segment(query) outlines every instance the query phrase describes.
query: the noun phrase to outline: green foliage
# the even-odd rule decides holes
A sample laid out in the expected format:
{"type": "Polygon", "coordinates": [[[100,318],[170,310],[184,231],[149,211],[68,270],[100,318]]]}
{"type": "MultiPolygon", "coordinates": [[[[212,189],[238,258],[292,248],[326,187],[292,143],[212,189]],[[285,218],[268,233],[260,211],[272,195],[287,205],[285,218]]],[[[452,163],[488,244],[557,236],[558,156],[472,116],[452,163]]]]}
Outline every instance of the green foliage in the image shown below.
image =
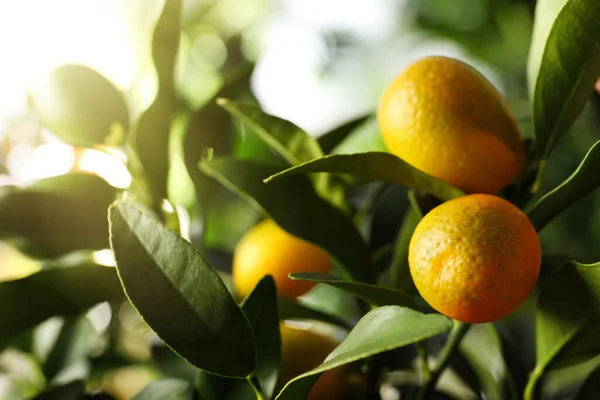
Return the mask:
{"type": "Polygon", "coordinates": [[[203,256],[191,244],[150,217],[131,204],[120,202],[110,208],[111,246],[116,256],[119,276],[128,297],[150,327],[179,355],[198,367],[223,376],[244,377],[255,370],[255,347],[251,328],[245,315],[233,299],[217,273],[203,256]],[[202,282],[202,291],[197,290],[197,285],[202,282]]]}
{"type": "Polygon", "coordinates": [[[52,132],[62,139],[70,143],[81,146],[93,146],[99,144],[115,145],[123,143],[129,127],[129,112],[123,96],[106,78],[94,70],[82,65],[64,65],[53,70],[40,86],[30,94],[30,99],[44,125],[52,132]]]}
{"type": "Polygon", "coordinates": [[[152,382],[138,394],[132,400],[159,400],[163,399],[178,400],[187,400],[192,398],[190,388],[188,382],[174,379],[165,379],[152,382]]]}
{"type": "Polygon", "coordinates": [[[600,186],[600,178],[597,172],[600,167],[600,142],[596,142],[589,150],[587,154],[575,171],[562,183],[554,189],[547,193],[528,208],[527,212],[535,227],[540,230],[549,222],[562,211],[596,189],[600,186]]]}
{"type": "Polygon", "coordinates": [[[333,286],[353,294],[365,300],[374,306],[396,305],[415,309],[416,305],[412,299],[401,291],[392,288],[359,282],[355,282],[344,280],[334,276],[324,274],[310,273],[297,273],[289,275],[291,279],[317,282],[333,286]]]}
{"type": "Polygon", "coordinates": [[[341,143],[348,137],[359,127],[365,123],[368,120],[369,116],[363,116],[354,119],[338,127],[333,130],[322,135],[318,138],[318,142],[324,154],[329,154],[341,143]]]}
{"type": "Polygon", "coordinates": [[[253,330],[254,334],[256,349],[256,363],[255,374],[265,396],[270,397],[274,390],[278,375],[280,365],[281,353],[280,355],[281,341],[279,327],[279,315],[277,305],[277,296],[275,283],[271,276],[266,276],[257,285],[253,292],[242,302],[241,307],[248,319],[253,330]]]}
{"type": "Polygon", "coordinates": [[[596,81],[600,76],[600,30],[596,18],[600,12],[600,3],[583,0],[540,0],[536,9],[536,28],[534,32],[528,67],[528,71],[533,109],[533,120],[538,152],[541,159],[545,160],[558,141],[567,131],[581,112],[588,101],[596,81]]]}
{"type": "Polygon", "coordinates": [[[0,283],[0,301],[4,304],[19,304],[21,307],[9,307],[0,314],[0,343],[4,342],[54,316],[75,316],[83,313],[96,304],[107,301],[116,301],[123,299],[124,295],[114,269],[91,264],[85,264],[71,267],[41,271],[26,278],[0,283]]]}
{"type": "Polygon", "coordinates": [[[574,400],[591,400],[595,398],[600,390],[600,366],[590,374],[585,381],[579,390],[574,400]]]}
{"type": "Polygon", "coordinates": [[[280,320],[312,320],[324,322],[336,326],[346,329],[351,329],[350,324],[336,316],[310,306],[297,302],[285,300],[279,300],[278,304],[280,320]]]}
{"type": "Polygon", "coordinates": [[[424,314],[398,306],[384,306],[369,312],[360,320],[342,343],[330,354],[322,365],[310,371],[295,378],[288,383],[277,397],[278,400],[297,399],[304,399],[320,374],[328,370],[387,351],[402,347],[448,331],[453,327],[450,319],[438,314],[424,314]]]}
{"type": "MultiPolygon", "coordinates": [[[[506,320],[475,326],[453,321],[429,308],[416,290],[408,264],[409,242],[420,219],[438,205],[466,194],[385,151],[370,151],[365,141],[380,143],[373,110],[316,138],[289,121],[264,112],[248,92],[253,64],[244,57],[241,36],[220,32],[228,54],[225,64],[218,69],[220,87],[197,102],[175,84],[176,66],[181,61],[180,42],[198,35],[182,0],[165,0],[149,40],[159,88],[150,105],[130,127],[127,99],[103,76],[86,66],[66,65],[55,69],[29,97],[43,125],[67,143],[83,147],[107,146],[125,152],[133,182],[127,190],[117,190],[99,176],[73,172],[22,186],[0,187],[0,237],[36,259],[53,259],[31,276],[0,283],[0,347],[4,352],[14,351],[31,358],[39,377],[18,390],[39,399],[98,398],[85,389],[99,384],[108,368],[135,366],[154,379],[134,399],[268,400],[305,399],[324,372],[344,366],[351,394],[378,399],[381,393],[393,391],[401,398],[580,399],[597,398],[600,352],[600,265],[570,261],[576,249],[544,247],[541,276],[533,296],[506,320]],[[271,218],[285,231],[325,250],[336,263],[327,275],[299,271],[287,277],[317,283],[313,290],[295,300],[278,299],[275,278],[265,275],[246,299],[238,298],[230,271],[237,241],[259,218],[271,218]],[[309,324],[311,330],[339,340],[336,348],[287,382],[279,382],[285,361],[280,327],[283,320],[309,324]],[[117,268],[96,265],[92,251],[111,249],[117,268]],[[139,344],[151,340],[149,355],[127,354],[126,342],[139,344]],[[136,309],[133,317],[123,310],[128,302],[136,309]],[[140,330],[152,337],[127,338],[140,330]]],[[[528,166],[500,195],[524,209],[538,231],[552,224],[558,216],[598,188],[600,161],[597,137],[571,139],[587,152],[578,166],[562,159],[560,140],[580,120],[600,72],[600,5],[590,0],[538,0],[527,70],[532,115],[518,118],[525,132],[532,123],[534,139],[528,139],[528,166]],[[555,168],[562,175],[545,174],[555,168]]],[[[525,90],[525,56],[511,61],[497,50],[511,47],[500,39],[513,31],[510,24],[523,17],[523,6],[514,2],[472,1],[447,2],[428,0],[414,6],[418,22],[431,32],[458,40],[472,52],[502,65],[517,95],[525,90]],[[499,9],[511,16],[494,20],[499,9]]],[[[310,359],[317,346],[306,348],[302,358],[310,359]]],[[[521,43],[513,54],[526,51],[521,43]]]]}
{"type": "Polygon", "coordinates": [[[464,193],[448,184],[417,169],[401,159],[389,153],[376,152],[352,154],[331,155],[309,161],[273,175],[266,179],[267,183],[279,178],[295,174],[304,174],[316,172],[323,172],[347,174],[353,174],[366,179],[390,182],[413,188],[417,188],[435,195],[441,199],[447,200],[464,195],[464,193]]]}
{"type": "Polygon", "coordinates": [[[25,187],[15,187],[7,186],[0,188],[0,234],[2,238],[13,241],[23,251],[37,258],[55,258],[77,250],[98,250],[108,247],[107,228],[107,208],[114,200],[118,191],[99,176],[79,173],[72,173],[44,179],[25,187]]]}
{"type": "Polygon", "coordinates": [[[166,0],[161,14],[155,26],[152,41],[152,55],[158,79],[158,91],[153,102],[138,120],[133,134],[134,144],[137,156],[150,183],[158,198],[166,198],[167,182],[169,167],[169,136],[171,129],[171,122],[175,108],[176,96],[174,89],[174,69],[180,38],[180,22],[182,10],[181,0],[166,0]]]}
{"type": "Polygon", "coordinates": [[[585,265],[574,262],[570,262],[553,275],[544,285],[538,301],[536,322],[537,330],[537,360],[536,367],[529,381],[526,395],[532,398],[537,382],[547,370],[559,368],[579,363],[597,355],[600,351],[600,345],[597,340],[600,330],[600,264],[585,265]]]}
{"type": "Polygon", "coordinates": [[[206,174],[216,179],[228,188],[249,201],[256,207],[268,215],[282,228],[292,234],[307,241],[318,245],[330,253],[344,267],[351,278],[359,279],[367,274],[369,269],[369,255],[367,247],[350,220],[339,210],[319,197],[307,179],[299,177],[265,185],[263,179],[274,174],[277,168],[255,162],[230,159],[217,159],[201,162],[201,168],[206,174]],[[308,211],[302,218],[297,218],[299,208],[308,211]]]}

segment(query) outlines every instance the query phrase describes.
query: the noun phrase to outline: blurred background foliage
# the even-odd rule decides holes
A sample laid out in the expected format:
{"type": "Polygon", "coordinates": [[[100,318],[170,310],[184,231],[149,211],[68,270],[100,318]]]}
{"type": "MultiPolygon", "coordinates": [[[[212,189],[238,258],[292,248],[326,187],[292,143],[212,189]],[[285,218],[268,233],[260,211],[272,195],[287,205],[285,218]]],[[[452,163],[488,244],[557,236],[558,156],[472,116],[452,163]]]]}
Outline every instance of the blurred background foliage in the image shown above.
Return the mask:
{"type": "MultiPolygon", "coordinates": [[[[212,264],[226,273],[230,265],[231,251],[243,233],[259,220],[259,214],[238,198],[203,176],[195,166],[199,159],[215,155],[232,154],[273,163],[282,162],[264,144],[243,127],[233,123],[229,115],[213,102],[217,96],[258,102],[265,111],[295,123],[315,137],[362,116],[368,117],[334,152],[341,153],[384,149],[373,116],[381,91],[400,70],[419,57],[435,54],[451,56],[470,62],[493,82],[506,98],[526,138],[532,135],[525,73],[535,0],[224,0],[185,0],[180,47],[175,68],[175,112],[169,146],[171,159],[167,193],[192,241],[207,252],[212,264]]],[[[44,127],[28,102],[28,96],[57,65],[78,63],[89,66],[108,78],[125,97],[132,122],[151,104],[158,87],[150,48],[152,30],[164,2],[159,0],[22,0],[0,3],[0,173],[0,184],[21,186],[72,171],[86,171],[100,175],[116,188],[127,188],[132,180],[119,152],[105,148],[88,149],[69,146],[44,127]]],[[[87,344],[97,356],[90,366],[97,385],[119,398],[128,399],[162,370],[160,366],[179,361],[153,338],[130,305],[101,304],[88,315],[95,340],[87,344]],[[151,363],[151,354],[159,363],[151,363]]],[[[594,238],[600,236],[600,193],[595,193],[565,212],[542,232],[543,253],[588,262],[600,261],[600,248],[594,238]]],[[[408,204],[405,189],[382,184],[365,184],[352,193],[357,205],[371,201],[372,215],[361,223],[371,247],[386,257],[385,246],[392,243],[408,204]]],[[[551,189],[570,174],[599,135],[600,104],[597,93],[583,115],[552,156],[543,189],[551,189]]],[[[12,394],[36,393],[43,373],[30,366],[32,357],[19,350],[18,342],[0,354],[0,399],[12,394]]],[[[7,280],[25,276],[49,264],[30,257],[18,243],[0,242],[0,279],[7,280]]],[[[319,286],[304,300],[325,305],[343,318],[352,318],[355,312],[341,294],[319,286]]],[[[34,331],[60,332],[60,326],[76,322],[51,320],[34,331]]],[[[96,262],[111,266],[110,252],[103,250],[91,254],[96,262]]]]}

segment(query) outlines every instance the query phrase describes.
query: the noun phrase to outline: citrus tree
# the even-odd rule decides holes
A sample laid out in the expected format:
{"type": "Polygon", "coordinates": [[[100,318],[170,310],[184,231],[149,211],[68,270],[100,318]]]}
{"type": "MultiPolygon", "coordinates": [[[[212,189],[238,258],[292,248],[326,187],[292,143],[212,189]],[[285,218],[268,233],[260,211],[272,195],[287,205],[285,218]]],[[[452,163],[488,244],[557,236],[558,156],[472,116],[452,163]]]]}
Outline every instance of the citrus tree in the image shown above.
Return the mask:
{"type": "Polygon", "coordinates": [[[42,270],[25,278],[0,283],[0,345],[29,354],[41,378],[14,396],[44,399],[112,398],[110,394],[91,390],[94,380],[108,369],[133,363],[118,352],[118,306],[129,302],[158,340],[146,365],[156,376],[134,399],[374,399],[397,398],[430,399],[463,398],[506,399],[596,398],[600,388],[600,264],[584,264],[541,248],[538,233],[559,214],[600,186],[600,150],[596,142],[569,177],[553,189],[542,190],[550,155],[585,108],[600,74],[600,3],[594,0],[538,0],[527,70],[534,136],[526,139],[501,94],[476,69],[458,60],[437,56],[417,60],[390,82],[375,111],[315,138],[292,123],[263,112],[247,91],[252,65],[235,59],[240,43],[233,39],[221,90],[201,108],[183,105],[173,78],[181,31],[181,0],[166,0],[152,36],[152,53],[159,86],[153,103],[133,121],[125,97],[104,76],[80,64],[57,67],[28,98],[44,127],[76,147],[121,150],[134,181],[126,190],[116,189],[98,176],[76,172],[39,181],[27,187],[3,187],[0,196],[0,232],[24,253],[43,261],[42,270]],[[366,126],[382,138],[389,151],[342,152],[340,145],[366,126]],[[102,335],[105,345],[98,350],[86,312],[98,303],[110,304],[114,317],[102,335]],[[111,248],[117,267],[96,265],[90,252],[111,248]],[[394,227],[391,235],[381,235],[373,221],[384,218],[394,227]],[[174,185],[190,189],[193,201],[184,202],[174,185]]]}

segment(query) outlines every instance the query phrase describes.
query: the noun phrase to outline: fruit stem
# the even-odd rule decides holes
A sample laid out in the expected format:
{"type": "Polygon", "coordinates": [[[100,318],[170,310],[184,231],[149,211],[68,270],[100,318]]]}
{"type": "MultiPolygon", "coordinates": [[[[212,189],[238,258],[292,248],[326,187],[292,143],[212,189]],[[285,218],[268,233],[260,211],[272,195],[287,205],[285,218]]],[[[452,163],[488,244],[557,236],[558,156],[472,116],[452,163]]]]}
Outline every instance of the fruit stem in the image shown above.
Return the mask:
{"type": "Polygon", "coordinates": [[[541,159],[539,162],[535,181],[534,182],[531,187],[530,192],[532,194],[536,194],[541,188],[543,179],[546,169],[547,165],[547,161],[545,159],[541,159]]]}
{"type": "Polygon", "coordinates": [[[263,393],[260,383],[257,378],[256,374],[252,374],[247,377],[248,381],[254,390],[256,397],[257,400],[265,400],[266,398],[263,393]]]}
{"type": "Polygon", "coordinates": [[[445,344],[440,353],[436,367],[432,370],[429,378],[421,388],[417,396],[417,400],[424,400],[430,397],[435,388],[440,377],[443,372],[448,365],[454,353],[458,347],[461,341],[467,332],[471,325],[460,321],[455,321],[454,326],[447,339],[445,344]]]}
{"type": "Polygon", "coordinates": [[[531,375],[525,388],[524,396],[524,400],[533,400],[536,396],[537,383],[543,374],[544,370],[543,368],[536,368],[531,375]]]}

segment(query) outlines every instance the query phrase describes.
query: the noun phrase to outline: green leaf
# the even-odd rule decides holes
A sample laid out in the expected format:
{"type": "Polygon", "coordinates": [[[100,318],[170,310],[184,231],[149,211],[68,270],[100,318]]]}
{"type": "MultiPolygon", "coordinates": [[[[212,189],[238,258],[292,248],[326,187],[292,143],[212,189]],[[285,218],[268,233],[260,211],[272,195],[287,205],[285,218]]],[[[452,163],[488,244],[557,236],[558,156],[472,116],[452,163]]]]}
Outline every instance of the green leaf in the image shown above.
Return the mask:
{"type": "MultiPolygon", "coordinates": [[[[281,355],[280,325],[277,304],[277,295],[274,279],[270,276],[265,276],[242,302],[242,309],[246,315],[254,332],[257,359],[255,374],[266,397],[270,398],[274,390],[278,375],[281,355]]],[[[254,391],[247,380],[221,377],[204,371],[200,371],[197,378],[196,385],[201,394],[201,399],[238,399],[250,396],[255,399],[254,391]]]]}
{"type": "Polygon", "coordinates": [[[0,188],[0,238],[9,239],[23,251],[32,256],[42,258],[54,258],[76,250],[97,250],[109,247],[107,213],[108,207],[114,201],[118,191],[103,179],[95,175],[79,173],[72,173],[65,175],[44,179],[24,188],[4,186],[0,188]]]}
{"type": "Polygon", "coordinates": [[[291,273],[290,278],[296,280],[304,280],[322,283],[333,286],[360,297],[366,300],[375,306],[396,305],[414,309],[418,307],[411,298],[401,291],[392,288],[359,282],[351,282],[328,274],[308,273],[291,273]]]}
{"type": "Polygon", "coordinates": [[[78,400],[82,399],[83,394],[85,390],[84,382],[80,381],[75,381],[62,386],[52,387],[48,388],[43,392],[34,397],[33,400],[78,400]]]}
{"type": "Polygon", "coordinates": [[[600,26],[597,22],[600,15],[600,2],[585,0],[541,0],[537,2],[534,32],[528,64],[528,74],[533,110],[534,130],[540,158],[546,159],[556,144],[567,131],[582,111],[594,89],[594,84],[600,75],[600,26]]]}
{"type": "Polygon", "coordinates": [[[280,320],[310,319],[328,323],[349,330],[351,327],[348,322],[334,315],[324,312],[320,310],[298,302],[280,299],[278,303],[279,313],[280,320]]]}
{"type": "Polygon", "coordinates": [[[478,324],[471,327],[464,338],[461,342],[459,347],[460,351],[472,367],[481,385],[483,392],[486,393],[488,398],[493,399],[517,398],[518,397],[512,384],[512,378],[503,358],[502,345],[497,331],[493,324],[478,324]],[[511,390],[511,396],[508,395],[508,390],[511,390]]]}
{"type": "MultiPolygon", "coordinates": [[[[306,161],[325,156],[317,140],[289,121],[264,113],[259,106],[251,103],[235,103],[225,99],[217,99],[218,103],[245,126],[259,137],[292,166],[306,161]]],[[[319,194],[341,208],[345,208],[343,188],[331,180],[331,176],[325,175],[312,177],[316,189],[319,194]]]]}
{"type": "MultiPolygon", "coordinates": [[[[42,370],[47,381],[51,382],[56,379],[60,380],[60,374],[70,369],[68,378],[72,379],[72,368],[79,366],[85,374],[87,371],[87,366],[83,365],[87,360],[91,349],[92,341],[93,327],[86,316],[68,318],[64,320],[50,352],[43,361],[42,366],[42,370]]],[[[87,379],[87,374],[84,376],[78,376],[79,379],[87,379]]]]}
{"type": "Polygon", "coordinates": [[[587,377],[583,384],[578,391],[576,396],[575,396],[574,400],[596,400],[600,391],[600,367],[598,367],[587,377]]]}
{"type": "Polygon", "coordinates": [[[272,175],[267,178],[264,182],[271,182],[280,178],[298,174],[305,174],[317,172],[324,172],[350,174],[371,180],[386,181],[409,187],[421,189],[441,199],[447,200],[465,195],[458,189],[413,167],[401,159],[389,153],[381,152],[367,152],[352,154],[338,154],[330,155],[303,163],[272,175]]]}
{"type": "Polygon", "coordinates": [[[189,383],[187,381],[174,379],[163,379],[151,382],[140,392],[131,400],[191,400],[192,397],[189,383]]]}
{"type": "Polygon", "coordinates": [[[537,382],[546,371],[579,363],[600,354],[600,344],[597,339],[600,335],[600,263],[587,265],[571,261],[548,279],[542,289],[537,305],[536,328],[537,333],[536,344],[536,367],[528,382],[527,389],[530,398],[535,393],[537,382]]]}
{"type": "Polygon", "coordinates": [[[253,335],[248,321],[215,270],[195,247],[178,235],[145,214],[133,205],[125,202],[118,202],[110,208],[111,245],[117,262],[117,269],[126,294],[144,320],[166,344],[182,357],[197,367],[223,376],[245,377],[255,370],[255,352],[253,335]]]}
{"type": "Polygon", "coordinates": [[[295,400],[305,399],[321,373],[334,368],[387,351],[399,348],[449,331],[452,327],[452,321],[439,314],[424,314],[405,308],[397,306],[384,306],[371,311],[364,316],[346,338],[326,359],[320,366],[289,381],[279,394],[276,400],[295,400]]]}
{"type": "Polygon", "coordinates": [[[560,213],[571,205],[596,189],[600,186],[600,174],[597,173],[600,168],[600,141],[597,141],[590,149],[576,170],[564,181],[555,188],[547,193],[525,210],[527,214],[538,231],[560,213]]]}
{"type": "Polygon", "coordinates": [[[41,120],[45,127],[62,139],[74,145],[92,147],[99,144],[116,145],[123,143],[129,127],[129,112],[124,97],[109,80],[94,70],[82,65],[70,64],[56,67],[44,80],[40,86],[30,93],[30,101],[39,114],[41,120]]]}
{"type": "Polygon", "coordinates": [[[53,316],[75,316],[85,312],[96,304],[107,301],[117,301],[123,299],[124,295],[114,269],[90,264],[75,267],[42,271],[22,279],[0,283],[0,304],[7,304],[20,305],[16,307],[4,307],[0,313],[0,342],[7,340],[26,330],[35,326],[53,316]]]}
{"type": "Polygon", "coordinates": [[[322,135],[317,139],[323,153],[327,154],[331,153],[337,145],[344,141],[353,131],[364,123],[368,120],[369,115],[356,118],[340,126],[333,130],[322,135]]]}
{"type": "Polygon", "coordinates": [[[318,142],[301,129],[292,123],[277,117],[264,113],[257,105],[250,103],[235,102],[225,99],[218,99],[217,103],[256,134],[287,161],[290,165],[295,165],[324,155],[318,142]]]}
{"type": "Polygon", "coordinates": [[[166,198],[167,181],[169,166],[169,137],[176,98],[174,83],[174,67],[179,45],[181,30],[180,24],[182,8],[181,0],[165,0],[163,9],[154,29],[152,40],[152,56],[158,80],[158,90],[154,101],[141,116],[136,125],[134,134],[137,156],[152,187],[160,198],[166,198]]]}
{"type": "Polygon", "coordinates": [[[244,300],[241,306],[249,321],[254,333],[256,349],[256,368],[255,372],[264,394],[269,398],[273,393],[277,381],[280,364],[281,354],[281,344],[279,315],[277,305],[277,295],[275,283],[271,276],[265,276],[257,285],[253,291],[244,300]]]}
{"type": "Polygon", "coordinates": [[[224,158],[201,162],[200,167],[207,174],[235,193],[246,199],[258,209],[269,215],[280,227],[291,234],[321,247],[344,266],[349,275],[353,278],[359,280],[368,274],[370,262],[369,250],[353,224],[342,212],[319,197],[307,179],[300,176],[266,185],[262,180],[275,172],[278,168],[265,165],[249,160],[237,160],[224,158]],[[302,218],[298,217],[302,209],[302,218]]]}

